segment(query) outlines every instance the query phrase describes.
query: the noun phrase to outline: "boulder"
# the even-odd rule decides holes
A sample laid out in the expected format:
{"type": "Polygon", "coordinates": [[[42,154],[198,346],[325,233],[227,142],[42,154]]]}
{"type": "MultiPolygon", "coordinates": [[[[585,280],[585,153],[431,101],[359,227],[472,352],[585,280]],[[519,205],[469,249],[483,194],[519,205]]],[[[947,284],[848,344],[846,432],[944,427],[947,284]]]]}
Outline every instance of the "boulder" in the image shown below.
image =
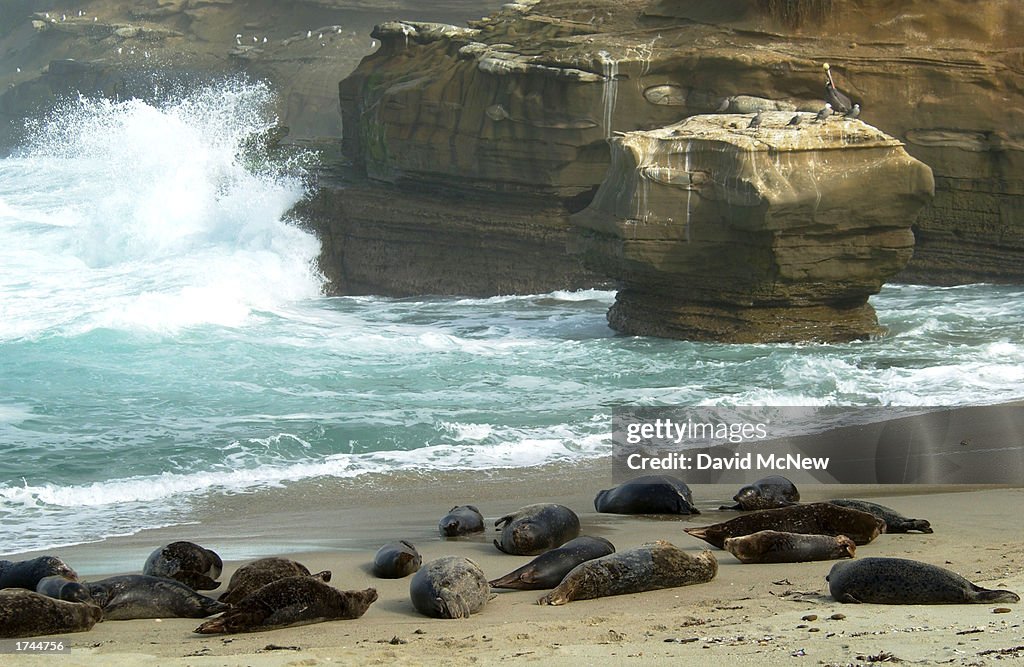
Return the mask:
{"type": "Polygon", "coordinates": [[[900,142],[861,121],[834,117],[819,123],[813,113],[775,112],[759,113],[760,126],[748,127],[754,115],[718,114],[698,115],[660,129],[627,133],[612,140],[611,168],[590,205],[570,219],[581,231],[577,245],[588,267],[617,279],[623,285],[607,317],[612,327],[625,333],[673,338],[737,342],[845,341],[881,332],[868,298],[905,266],[913,252],[912,222],[934,193],[932,170],[907,154],[900,142]]]}

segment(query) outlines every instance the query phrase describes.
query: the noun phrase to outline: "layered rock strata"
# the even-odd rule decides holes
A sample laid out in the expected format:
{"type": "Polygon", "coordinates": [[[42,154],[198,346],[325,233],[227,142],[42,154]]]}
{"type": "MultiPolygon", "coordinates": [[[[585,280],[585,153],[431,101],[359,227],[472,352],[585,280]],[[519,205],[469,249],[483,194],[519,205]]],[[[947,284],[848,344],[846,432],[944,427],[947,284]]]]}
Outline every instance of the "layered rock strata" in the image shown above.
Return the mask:
{"type": "Polygon", "coordinates": [[[674,338],[740,342],[845,341],[881,332],[868,298],[906,265],[913,251],[912,220],[933,195],[934,183],[930,168],[907,154],[900,143],[861,121],[836,118],[819,123],[811,113],[761,112],[758,127],[749,127],[752,116],[729,114],[699,115],[661,129],[628,133],[612,140],[612,165],[592,204],[571,219],[584,230],[578,243],[589,267],[618,279],[623,285],[608,316],[611,327],[626,333],[674,338]]]}

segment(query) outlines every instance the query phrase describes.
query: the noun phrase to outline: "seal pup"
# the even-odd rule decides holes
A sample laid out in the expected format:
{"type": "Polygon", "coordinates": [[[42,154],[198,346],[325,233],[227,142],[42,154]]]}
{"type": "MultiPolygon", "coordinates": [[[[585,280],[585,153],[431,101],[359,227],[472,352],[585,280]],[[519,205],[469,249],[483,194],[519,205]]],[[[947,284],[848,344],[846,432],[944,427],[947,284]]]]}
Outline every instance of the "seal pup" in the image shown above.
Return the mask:
{"type": "Polygon", "coordinates": [[[491,587],[524,590],[551,589],[558,585],[569,571],[581,563],[614,553],[616,548],[607,540],[599,537],[580,536],[555,549],[546,552],[538,556],[525,565],[502,577],[490,582],[491,587]]]}
{"type": "Polygon", "coordinates": [[[263,586],[277,580],[293,576],[314,576],[325,582],[331,581],[332,572],[326,570],[313,575],[309,571],[304,565],[289,559],[274,557],[257,560],[242,566],[231,576],[226,591],[217,598],[223,603],[234,604],[263,586]]]}
{"type": "Polygon", "coordinates": [[[834,536],[805,534],[765,530],[743,536],[726,538],[724,542],[724,549],[732,554],[743,563],[787,563],[854,558],[856,547],[854,541],[845,535],[834,536]]]}
{"type": "Polygon", "coordinates": [[[800,495],[796,487],[788,478],[775,475],[756,480],[753,484],[742,487],[733,498],[737,504],[733,506],[720,506],[720,510],[738,510],[749,511],[784,507],[799,503],[800,495]]]}
{"type": "Polygon", "coordinates": [[[658,541],[637,548],[612,554],[582,563],[569,572],[552,592],[538,600],[536,604],[549,605],[561,605],[572,601],[676,587],[709,582],[716,576],[718,565],[717,560],[708,549],[694,556],[666,541],[658,541]]]}
{"type": "Polygon", "coordinates": [[[337,620],[349,620],[361,617],[378,597],[376,589],[352,590],[343,591],[335,588],[315,577],[297,576],[277,580],[266,585],[237,603],[229,610],[219,617],[206,621],[193,631],[199,634],[209,634],[251,632],[337,620]]]}
{"type": "Polygon", "coordinates": [[[788,507],[756,511],[736,517],[728,521],[711,525],[684,529],[686,533],[703,540],[719,548],[723,548],[725,539],[749,534],[765,530],[806,534],[845,535],[859,545],[868,544],[884,530],[884,522],[865,512],[826,503],[811,503],[804,505],[793,505],[788,507]]]}
{"type": "Polygon", "coordinates": [[[178,541],[156,549],[148,558],[143,569],[143,574],[158,577],[170,578],[184,583],[196,590],[214,590],[220,585],[216,580],[222,572],[223,563],[219,555],[212,551],[194,543],[183,541],[178,541]]]}
{"type": "Polygon", "coordinates": [[[981,588],[956,573],[927,563],[901,558],[870,557],[852,561],[836,563],[826,577],[831,595],[837,602],[888,604],[965,604],[1014,603],[1021,600],[1016,593],[1006,590],[992,590],[981,588]]]}
{"type": "Polygon", "coordinates": [[[561,504],[531,504],[498,519],[495,523],[495,527],[501,527],[503,523],[501,540],[494,540],[494,545],[501,551],[515,555],[536,555],[561,545],[579,535],[580,525],[578,516],[570,509],[561,504]]]}
{"type": "Polygon", "coordinates": [[[36,587],[36,592],[57,599],[72,602],[94,603],[87,587],[81,583],[60,575],[51,575],[40,580],[36,587]]]}
{"type": "Polygon", "coordinates": [[[834,499],[826,502],[839,506],[867,512],[886,522],[885,533],[905,533],[909,531],[918,531],[924,533],[934,533],[929,521],[922,519],[910,519],[890,508],[873,502],[851,499],[834,499]]]}
{"type": "Polygon", "coordinates": [[[478,565],[470,559],[457,556],[447,556],[428,562],[413,577],[410,583],[410,597],[415,610],[428,617],[452,619],[466,618],[482,609],[487,602],[495,596],[491,592],[485,575],[478,565]]]}
{"type": "Polygon", "coordinates": [[[145,575],[123,575],[85,584],[95,603],[103,609],[105,620],[125,620],[155,618],[204,618],[229,609],[229,605],[198,593],[184,583],[175,580],[145,575]]]}
{"type": "Polygon", "coordinates": [[[21,588],[13,588],[0,591],[0,638],[9,639],[88,631],[102,619],[103,614],[101,609],[95,605],[64,601],[21,588]]]}
{"type": "Polygon", "coordinates": [[[472,505],[455,506],[443,517],[439,520],[438,527],[441,536],[451,537],[484,531],[484,518],[477,508],[472,505]]]}
{"type": "Polygon", "coordinates": [[[422,563],[422,557],[414,545],[405,540],[384,544],[375,554],[372,571],[375,576],[382,578],[403,578],[419,570],[422,563]]]}
{"type": "Polygon", "coordinates": [[[599,491],[594,500],[595,510],[602,513],[629,514],[701,514],[693,504],[692,493],[688,486],[679,479],[668,475],[649,475],[635,478],[611,489],[599,491]]]}
{"type": "Polygon", "coordinates": [[[42,556],[37,558],[20,561],[0,560],[0,589],[13,588],[22,588],[35,591],[40,580],[49,576],[61,576],[74,581],[78,580],[78,574],[60,558],[52,556],[42,556]]]}

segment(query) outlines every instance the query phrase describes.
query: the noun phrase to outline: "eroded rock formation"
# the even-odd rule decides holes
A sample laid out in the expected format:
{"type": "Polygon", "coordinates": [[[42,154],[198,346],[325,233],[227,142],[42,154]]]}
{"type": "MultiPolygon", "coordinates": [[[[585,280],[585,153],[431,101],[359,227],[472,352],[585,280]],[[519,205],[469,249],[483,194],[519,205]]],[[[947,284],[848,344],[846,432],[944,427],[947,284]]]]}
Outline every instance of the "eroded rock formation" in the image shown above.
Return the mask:
{"type": "Polygon", "coordinates": [[[730,114],[699,115],[662,129],[627,133],[612,140],[611,168],[593,202],[571,220],[586,230],[579,244],[589,267],[617,278],[623,285],[609,314],[611,326],[626,333],[676,338],[741,342],[842,341],[870,336],[881,331],[867,298],[904,267],[913,252],[912,220],[933,195],[934,183],[930,168],[907,154],[900,142],[859,121],[835,117],[819,123],[812,113],[774,112],[760,113],[758,127],[749,127],[751,116],[730,114]]]}

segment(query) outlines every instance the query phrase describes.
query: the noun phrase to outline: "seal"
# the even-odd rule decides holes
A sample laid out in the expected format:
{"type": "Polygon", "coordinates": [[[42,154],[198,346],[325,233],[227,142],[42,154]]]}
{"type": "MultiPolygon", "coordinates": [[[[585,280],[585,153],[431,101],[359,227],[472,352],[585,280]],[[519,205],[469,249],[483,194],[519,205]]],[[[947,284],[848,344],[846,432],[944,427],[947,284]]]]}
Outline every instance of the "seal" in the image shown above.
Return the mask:
{"type": "Polygon", "coordinates": [[[826,502],[839,506],[850,508],[870,513],[886,523],[884,533],[905,533],[911,531],[918,531],[924,533],[934,533],[929,521],[922,519],[910,519],[890,508],[873,502],[851,499],[834,499],[826,502]]]}
{"type": "Polygon", "coordinates": [[[536,555],[561,545],[579,535],[580,525],[578,516],[570,509],[562,505],[541,503],[526,506],[497,520],[494,525],[499,528],[503,523],[501,540],[494,540],[494,545],[501,551],[515,555],[536,555]]]}
{"type": "Polygon", "coordinates": [[[749,534],[765,530],[806,534],[837,535],[846,535],[858,545],[868,544],[884,530],[884,522],[865,512],[826,503],[812,503],[781,508],[755,511],[721,523],[684,529],[686,533],[703,540],[719,548],[723,548],[725,539],[749,534]]]}
{"type": "Polygon", "coordinates": [[[102,610],[94,605],[65,601],[20,588],[12,588],[0,591],[0,638],[9,639],[89,631],[102,617],[102,610]]]}
{"type": "Polygon", "coordinates": [[[438,527],[441,536],[451,537],[484,531],[484,519],[479,510],[473,505],[454,506],[439,522],[438,527]]]}
{"type": "Polygon", "coordinates": [[[123,575],[87,583],[86,586],[95,603],[103,609],[105,620],[124,620],[158,618],[204,618],[229,609],[229,605],[198,593],[181,581],[146,575],[123,575]]]}
{"type": "Polygon", "coordinates": [[[599,491],[595,498],[594,503],[596,511],[603,513],[626,514],[700,514],[693,504],[691,491],[687,485],[677,478],[667,475],[648,475],[629,480],[612,489],[599,491]]]}
{"type": "Polygon", "coordinates": [[[870,557],[852,561],[836,563],[826,577],[832,597],[838,602],[851,603],[895,604],[964,604],[1015,603],[1020,600],[1019,595],[1007,590],[991,590],[979,587],[956,573],[927,563],[902,558],[870,557]]]}
{"type": "Polygon", "coordinates": [[[376,589],[352,590],[341,591],[315,577],[297,576],[277,580],[266,585],[237,603],[223,615],[205,622],[193,631],[200,634],[234,633],[251,632],[337,620],[355,619],[361,617],[378,597],[376,589]]]}
{"type": "Polygon", "coordinates": [[[607,540],[599,537],[580,536],[556,548],[541,554],[525,565],[502,577],[490,582],[491,587],[524,590],[550,589],[558,585],[569,571],[581,563],[614,553],[616,548],[607,540]]]}
{"type": "Polygon", "coordinates": [[[414,545],[407,541],[402,540],[383,545],[375,554],[372,571],[375,576],[382,578],[389,578],[394,579],[403,578],[419,570],[422,563],[422,558],[414,545]]]}
{"type": "Polygon", "coordinates": [[[263,586],[277,580],[293,576],[314,576],[326,582],[331,580],[332,572],[324,571],[311,575],[308,569],[302,564],[292,560],[283,558],[271,557],[257,560],[242,566],[232,575],[229,581],[227,590],[219,596],[219,601],[230,604],[234,604],[263,586]]]}
{"type": "Polygon", "coordinates": [[[51,575],[40,580],[36,587],[36,592],[53,598],[70,602],[94,603],[86,585],[60,575],[51,575]]]}
{"type": "Polygon", "coordinates": [[[32,559],[14,562],[7,560],[0,560],[0,589],[13,588],[22,588],[34,591],[42,578],[50,576],[61,576],[74,581],[78,580],[78,574],[60,558],[52,556],[43,556],[32,559]]]}
{"type": "Polygon", "coordinates": [[[852,539],[844,535],[834,536],[805,534],[764,530],[744,536],[725,538],[724,549],[731,553],[743,563],[788,563],[853,558],[856,548],[852,539]]]}
{"type": "Polygon", "coordinates": [[[717,559],[707,549],[694,556],[666,541],[658,541],[637,548],[612,554],[582,563],[569,572],[552,592],[538,600],[536,604],[549,605],[561,605],[572,601],[676,587],[709,582],[715,577],[718,567],[717,559]]]}
{"type": "Polygon", "coordinates": [[[753,484],[742,487],[732,499],[738,504],[731,506],[721,506],[720,510],[737,510],[748,511],[779,508],[789,506],[799,502],[800,498],[799,492],[794,484],[788,478],[781,476],[770,476],[757,480],[753,484]]]}
{"type": "Polygon", "coordinates": [[[485,575],[478,565],[470,559],[457,556],[447,556],[428,562],[414,575],[410,583],[410,598],[415,609],[423,615],[434,618],[468,618],[471,614],[479,612],[489,600],[496,596],[491,592],[485,575]]]}
{"type": "Polygon", "coordinates": [[[143,569],[143,574],[158,577],[174,579],[186,584],[196,590],[214,590],[220,585],[215,579],[221,575],[223,563],[219,555],[212,551],[191,542],[178,541],[156,549],[148,558],[143,569]]]}

